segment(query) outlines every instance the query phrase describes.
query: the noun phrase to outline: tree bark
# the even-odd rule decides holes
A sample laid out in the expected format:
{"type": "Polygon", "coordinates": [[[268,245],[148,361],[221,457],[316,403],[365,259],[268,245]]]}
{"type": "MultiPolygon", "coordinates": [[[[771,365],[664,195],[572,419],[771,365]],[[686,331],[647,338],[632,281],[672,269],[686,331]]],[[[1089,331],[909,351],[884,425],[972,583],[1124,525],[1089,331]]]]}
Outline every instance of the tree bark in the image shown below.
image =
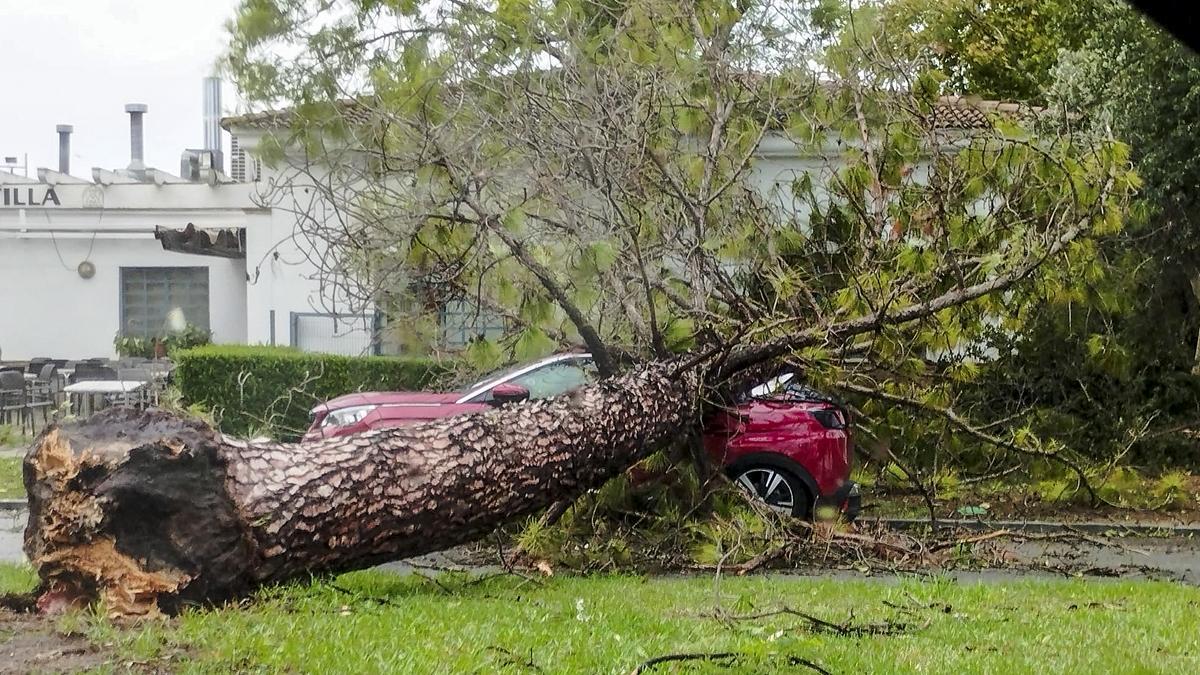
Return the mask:
{"type": "Polygon", "coordinates": [[[300,444],[255,444],[225,437],[206,425],[161,411],[107,410],[82,423],[45,430],[23,463],[30,510],[24,549],[42,579],[42,609],[103,600],[114,614],[133,615],[175,610],[185,603],[209,603],[236,597],[260,585],[326,573],[347,571],[439,550],[482,537],[501,524],[598,486],[673,438],[693,419],[698,400],[695,375],[674,373],[667,364],[654,364],[562,397],[400,428],[300,444]]]}

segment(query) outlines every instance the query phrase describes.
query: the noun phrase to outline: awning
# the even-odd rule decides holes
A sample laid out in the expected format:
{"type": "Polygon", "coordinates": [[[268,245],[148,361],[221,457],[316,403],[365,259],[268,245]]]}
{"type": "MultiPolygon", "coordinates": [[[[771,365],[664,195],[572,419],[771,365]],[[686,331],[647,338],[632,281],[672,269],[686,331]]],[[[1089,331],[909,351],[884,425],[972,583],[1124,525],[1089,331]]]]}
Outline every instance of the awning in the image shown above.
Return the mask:
{"type": "Polygon", "coordinates": [[[244,228],[199,229],[189,222],[186,227],[180,230],[155,226],[155,238],[161,242],[164,250],[188,254],[240,259],[246,258],[245,245],[246,237],[244,228]]]}

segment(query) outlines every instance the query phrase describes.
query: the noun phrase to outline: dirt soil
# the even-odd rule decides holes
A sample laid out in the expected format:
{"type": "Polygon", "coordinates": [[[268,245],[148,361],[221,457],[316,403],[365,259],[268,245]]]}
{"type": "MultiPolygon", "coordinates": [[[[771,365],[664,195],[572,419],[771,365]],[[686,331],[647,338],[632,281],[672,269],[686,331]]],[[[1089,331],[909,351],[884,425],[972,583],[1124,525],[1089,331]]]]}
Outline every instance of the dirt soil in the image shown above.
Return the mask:
{"type": "Polygon", "coordinates": [[[64,635],[56,630],[54,620],[5,608],[0,608],[0,674],[53,673],[73,673],[95,668],[111,663],[110,657],[80,636],[64,635]]]}

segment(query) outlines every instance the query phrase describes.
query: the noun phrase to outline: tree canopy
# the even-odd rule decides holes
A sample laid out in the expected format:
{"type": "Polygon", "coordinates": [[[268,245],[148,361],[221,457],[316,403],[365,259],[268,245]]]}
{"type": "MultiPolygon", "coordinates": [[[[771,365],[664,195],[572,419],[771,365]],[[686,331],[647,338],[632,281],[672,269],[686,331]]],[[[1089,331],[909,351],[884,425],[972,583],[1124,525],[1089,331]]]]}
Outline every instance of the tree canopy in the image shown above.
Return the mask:
{"type": "Polygon", "coordinates": [[[816,384],[860,399],[863,425],[883,439],[912,426],[910,407],[996,447],[1040,456],[1059,454],[1018,424],[987,434],[953,410],[959,384],[976,378],[985,335],[1018,331],[1031,317],[1032,299],[1069,291],[1097,256],[1095,237],[1121,231],[1130,194],[1139,184],[1123,142],[1077,131],[1056,115],[1025,109],[981,109],[940,98],[945,75],[929,69],[889,33],[883,15],[874,6],[833,16],[824,6],[793,2],[557,0],[327,3],[305,0],[246,0],[234,22],[228,68],[251,103],[291,110],[258,152],[279,172],[273,187],[279,194],[305,194],[298,227],[322,252],[323,274],[347,301],[417,309],[459,299],[504,316],[510,329],[503,338],[474,340],[467,353],[482,366],[582,341],[605,371],[616,370],[617,354],[660,359],[686,351],[719,382],[744,369],[786,361],[816,384]],[[977,115],[968,127],[950,121],[965,106],[977,115]]]}
{"type": "Polygon", "coordinates": [[[1194,153],[1197,56],[1123,1],[1093,0],[1081,3],[890,0],[885,10],[893,35],[908,36],[906,49],[932,72],[946,72],[943,92],[1042,102],[1068,115],[1077,129],[1129,143],[1131,160],[1142,181],[1127,229],[1101,237],[1088,283],[1073,285],[1068,293],[1047,295],[1039,304],[1039,320],[1014,339],[1005,338],[988,377],[994,395],[985,406],[1003,417],[1017,412],[1040,421],[1033,426],[1082,446],[1094,447],[1096,456],[1117,455],[1150,465],[1191,463],[1196,443],[1187,435],[1200,415],[1200,383],[1187,372],[1200,369],[1200,280],[1198,276],[1194,153]],[[1132,443],[1129,433],[1152,423],[1154,431],[1132,443]]]}

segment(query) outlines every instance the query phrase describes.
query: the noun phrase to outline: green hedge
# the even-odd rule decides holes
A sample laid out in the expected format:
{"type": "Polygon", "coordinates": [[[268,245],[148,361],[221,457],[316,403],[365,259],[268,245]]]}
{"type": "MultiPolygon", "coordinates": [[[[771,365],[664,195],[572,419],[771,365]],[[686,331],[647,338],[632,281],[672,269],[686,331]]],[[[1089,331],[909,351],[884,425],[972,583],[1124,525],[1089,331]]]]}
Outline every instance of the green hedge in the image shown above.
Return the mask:
{"type": "Polygon", "coordinates": [[[355,357],[303,352],[285,347],[208,345],[173,354],[177,366],[173,376],[185,404],[201,406],[213,414],[223,432],[237,436],[265,433],[284,439],[297,439],[308,427],[310,409],[320,402],[355,391],[388,390],[414,390],[430,387],[450,372],[453,364],[421,358],[355,357]]]}

